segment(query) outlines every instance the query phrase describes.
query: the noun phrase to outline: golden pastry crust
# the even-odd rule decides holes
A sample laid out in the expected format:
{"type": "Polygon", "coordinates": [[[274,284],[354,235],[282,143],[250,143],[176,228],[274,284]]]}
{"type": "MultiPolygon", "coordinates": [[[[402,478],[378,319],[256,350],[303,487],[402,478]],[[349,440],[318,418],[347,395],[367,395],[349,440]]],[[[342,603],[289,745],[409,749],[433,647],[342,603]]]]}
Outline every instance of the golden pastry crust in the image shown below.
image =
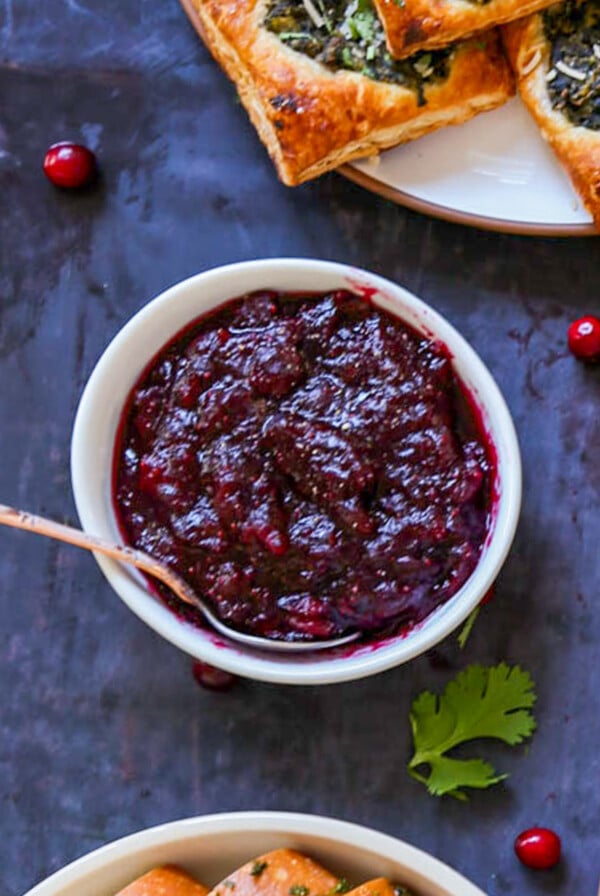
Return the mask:
{"type": "Polygon", "coordinates": [[[510,24],[503,29],[503,37],[507,52],[516,76],[522,99],[539,126],[543,135],[568,173],[585,206],[592,215],[596,228],[600,231],[600,132],[575,125],[560,111],[554,109],[547,88],[546,78],[551,66],[551,47],[545,36],[542,17],[539,13],[510,24]]]}
{"type": "Polygon", "coordinates": [[[400,5],[397,0],[373,0],[386,34],[387,45],[391,54],[397,58],[405,57],[423,49],[439,48],[457,40],[537,11],[552,4],[556,0],[490,0],[484,4],[469,0],[406,0],[400,5]]]}
{"type": "Polygon", "coordinates": [[[283,182],[291,186],[310,179],[353,159],[373,155],[382,149],[410,140],[448,124],[458,124],[483,111],[494,108],[507,100],[514,92],[513,78],[496,32],[485,34],[484,39],[459,45],[451,57],[449,78],[425,87],[426,104],[419,107],[416,91],[401,86],[375,81],[358,73],[342,70],[334,72],[304,54],[293,51],[263,26],[266,0],[195,0],[205,42],[214,56],[235,83],[242,102],[268,151],[283,182]]]}

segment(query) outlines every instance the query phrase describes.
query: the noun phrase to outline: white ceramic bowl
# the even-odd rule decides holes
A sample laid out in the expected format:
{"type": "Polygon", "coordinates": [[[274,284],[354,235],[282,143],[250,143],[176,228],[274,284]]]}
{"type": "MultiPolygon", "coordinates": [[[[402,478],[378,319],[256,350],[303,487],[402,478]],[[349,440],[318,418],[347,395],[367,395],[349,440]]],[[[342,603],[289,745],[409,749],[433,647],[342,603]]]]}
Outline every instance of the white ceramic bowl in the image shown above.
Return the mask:
{"type": "Polygon", "coordinates": [[[128,883],[157,865],[169,863],[180,865],[211,887],[247,861],[265,852],[282,847],[293,848],[310,856],[338,875],[354,883],[382,876],[412,889],[416,896],[485,896],[481,891],[452,869],[429,855],[399,840],[360,826],[324,817],[290,813],[268,812],[240,812],[187,819],[148,829],[105,846],[75,861],[30,890],[28,896],[112,896],[128,883]]]}
{"type": "Polygon", "coordinates": [[[494,518],[478,566],[459,592],[410,633],[375,642],[307,654],[278,654],[254,650],[227,640],[208,629],[195,628],[169,611],[136,573],[107,558],[96,558],[106,577],[127,605],[154,630],[190,655],[241,676],[286,684],[322,684],[361,678],[400,664],[430,649],[462,623],[490,588],[509,550],[517,524],[521,497],[521,466],[518,444],[509,411],[492,377],[475,352],[444,318],[398,285],[367,272],[331,262],[303,259],[269,259],[236,264],[211,270],[177,284],[142,308],[120,331],[102,355],[85,388],[76,417],[72,441],[71,469],[74,498],[84,530],[119,542],[120,537],[111,498],[111,469],[117,428],[126,399],[146,365],[162,346],[188,323],[227,300],[260,288],[288,291],[324,292],[341,288],[367,290],[376,304],[395,314],[421,333],[435,336],[448,347],[457,373],[481,409],[482,420],[498,457],[494,518]]]}

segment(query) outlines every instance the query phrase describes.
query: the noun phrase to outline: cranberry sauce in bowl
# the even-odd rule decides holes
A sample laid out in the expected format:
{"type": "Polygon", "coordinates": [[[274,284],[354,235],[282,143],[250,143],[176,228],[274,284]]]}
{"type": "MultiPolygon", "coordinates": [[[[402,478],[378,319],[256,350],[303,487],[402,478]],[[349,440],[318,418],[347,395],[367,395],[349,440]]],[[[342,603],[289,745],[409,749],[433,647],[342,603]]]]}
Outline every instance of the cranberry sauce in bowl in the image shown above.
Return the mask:
{"type": "MultiPolygon", "coordinates": [[[[492,453],[444,348],[413,331],[394,316],[347,290],[320,295],[255,292],[235,299],[189,325],[160,350],[129,395],[120,426],[114,461],[114,501],[119,525],[128,542],[170,565],[201,594],[228,625],[249,633],[286,640],[330,638],[351,631],[387,633],[413,627],[459,590],[476,566],[486,536],[494,471],[492,453]]],[[[171,596],[162,596],[189,620],[202,624],[200,614],[184,609],[171,596]]]]}

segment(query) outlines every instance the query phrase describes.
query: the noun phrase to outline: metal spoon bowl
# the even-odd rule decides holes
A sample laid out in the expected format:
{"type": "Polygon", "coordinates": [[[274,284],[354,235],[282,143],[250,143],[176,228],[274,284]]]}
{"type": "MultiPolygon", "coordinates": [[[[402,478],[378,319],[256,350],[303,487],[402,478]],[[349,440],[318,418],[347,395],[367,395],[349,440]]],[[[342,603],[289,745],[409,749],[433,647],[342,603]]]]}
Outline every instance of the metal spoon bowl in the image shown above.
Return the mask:
{"type": "Polygon", "coordinates": [[[221,634],[232,640],[253,648],[283,653],[288,652],[304,652],[329,649],[347,644],[357,639],[361,633],[355,632],[336,639],[306,642],[291,642],[279,641],[239,632],[223,623],[185,581],[168,567],[142,551],[123,545],[116,544],[78,529],[20,510],[0,504],[0,524],[32,532],[110,557],[122,563],[136,567],[164,584],[182,601],[200,610],[209,624],[221,634]]]}

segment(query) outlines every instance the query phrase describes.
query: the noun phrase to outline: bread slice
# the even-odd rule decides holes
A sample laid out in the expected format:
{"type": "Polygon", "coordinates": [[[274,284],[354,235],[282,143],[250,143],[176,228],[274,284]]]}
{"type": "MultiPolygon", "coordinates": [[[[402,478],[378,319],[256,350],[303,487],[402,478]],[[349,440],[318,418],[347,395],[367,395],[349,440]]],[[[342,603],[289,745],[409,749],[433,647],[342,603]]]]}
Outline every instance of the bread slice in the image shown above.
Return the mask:
{"type": "MultiPolygon", "coordinates": [[[[543,135],[568,173],[585,206],[593,216],[596,228],[600,230],[600,92],[596,89],[589,98],[597,110],[596,117],[599,129],[579,124],[571,118],[567,103],[560,99],[560,109],[550,95],[550,86],[555,79],[562,77],[557,83],[560,93],[565,95],[561,87],[581,89],[581,80],[563,72],[572,72],[572,66],[561,59],[560,48],[554,47],[548,39],[542,14],[534,14],[507,26],[502,31],[508,55],[515,72],[522,99],[539,126],[543,135]]],[[[590,63],[596,66],[596,85],[600,76],[600,44],[595,51],[591,35],[580,34],[581,39],[590,43],[589,52],[590,63]]],[[[589,8],[599,6],[598,0],[588,0],[589,8]]],[[[575,12],[579,4],[571,3],[570,10],[575,12]]]]}
{"type": "Polygon", "coordinates": [[[477,0],[383,0],[375,0],[378,13],[384,27],[389,51],[395,58],[403,58],[420,50],[438,48],[460,39],[464,39],[476,33],[510,21],[541,9],[551,4],[554,0],[489,0],[485,2],[477,0]]]}
{"type": "Polygon", "coordinates": [[[231,874],[211,891],[210,896],[328,896],[335,888],[338,882],[337,878],[313,860],[291,849],[277,849],[249,862],[231,874]]]}
{"type": "MultiPolygon", "coordinates": [[[[426,67],[435,68],[437,61],[423,58],[411,72],[425,73],[426,82],[414,86],[375,79],[358,71],[329,66],[290,46],[286,36],[280,37],[264,24],[270,6],[263,0],[195,0],[202,35],[211,52],[236,85],[240,98],[272,159],[283,182],[293,186],[357,158],[375,155],[378,151],[415,138],[446,125],[457,124],[505,102],[514,93],[514,82],[496,31],[446,50],[439,64],[444,70],[445,77],[430,77],[426,67]]],[[[352,46],[353,52],[361,43],[357,40],[352,46]]]]}
{"type": "Polygon", "coordinates": [[[116,896],[207,896],[209,888],[200,883],[185,871],[173,865],[165,865],[153,869],[132,882],[119,892],[116,896]]]}

